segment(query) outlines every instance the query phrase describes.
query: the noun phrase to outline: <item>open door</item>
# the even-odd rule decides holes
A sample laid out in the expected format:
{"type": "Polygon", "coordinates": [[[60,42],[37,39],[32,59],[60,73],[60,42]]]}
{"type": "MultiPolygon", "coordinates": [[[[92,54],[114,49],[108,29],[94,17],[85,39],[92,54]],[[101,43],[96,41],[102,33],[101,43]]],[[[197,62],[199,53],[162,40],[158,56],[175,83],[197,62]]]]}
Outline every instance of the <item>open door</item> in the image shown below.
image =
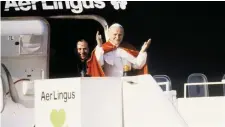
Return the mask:
{"type": "Polygon", "coordinates": [[[1,25],[2,25],[1,32],[1,61],[7,68],[12,76],[14,82],[25,80],[45,79],[49,77],[48,74],[48,61],[49,39],[49,26],[46,20],[42,18],[38,17],[31,17],[27,18],[2,18],[1,25]]]}
{"type": "MultiPolygon", "coordinates": [[[[14,94],[17,98],[16,102],[13,98],[7,98],[7,103],[0,105],[2,112],[2,116],[4,116],[4,123],[2,123],[3,126],[14,127],[18,127],[18,125],[22,127],[29,127],[34,126],[34,112],[33,108],[34,98],[34,89],[32,81],[38,79],[46,79],[50,78],[49,73],[51,56],[50,55],[51,47],[51,43],[55,43],[50,41],[52,38],[50,32],[53,32],[50,27],[51,25],[48,20],[60,20],[65,19],[74,20],[92,20],[96,21],[103,27],[105,35],[108,29],[108,24],[102,17],[94,15],[77,15],[75,16],[53,16],[45,18],[39,17],[2,17],[1,22],[1,61],[10,74],[12,80],[11,84],[15,89],[14,94]],[[14,114],[13,119],[11,118],[14,114]]],[[[12,92],[6,91],[12,96],[12,92]]],[[[9,82],[5,85],[9,86],[9,82]]],[[[93,33],[95,37],[96,33],[93,33]]],[[[2,91],[4,89],[0,88],[2,91]]],[[[107,39],[107,36],[104,37],[107,39]]],[[[2,98],[4,96],[0,96],[2,98]]]]}

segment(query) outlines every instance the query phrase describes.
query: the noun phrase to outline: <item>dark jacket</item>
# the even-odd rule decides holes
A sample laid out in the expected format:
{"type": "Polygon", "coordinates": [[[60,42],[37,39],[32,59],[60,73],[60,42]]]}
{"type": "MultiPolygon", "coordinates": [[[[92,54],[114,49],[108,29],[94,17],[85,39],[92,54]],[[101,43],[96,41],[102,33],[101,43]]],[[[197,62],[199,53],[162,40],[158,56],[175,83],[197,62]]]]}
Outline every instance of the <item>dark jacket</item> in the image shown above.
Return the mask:
{"type": "Polygon", "coordinates": [[[87,69],[86,59],[85,61],[78,60],[76,64],[77,72],[76,73],[77,77],[88,77],[88,75],[86,75],[87,69]]]}

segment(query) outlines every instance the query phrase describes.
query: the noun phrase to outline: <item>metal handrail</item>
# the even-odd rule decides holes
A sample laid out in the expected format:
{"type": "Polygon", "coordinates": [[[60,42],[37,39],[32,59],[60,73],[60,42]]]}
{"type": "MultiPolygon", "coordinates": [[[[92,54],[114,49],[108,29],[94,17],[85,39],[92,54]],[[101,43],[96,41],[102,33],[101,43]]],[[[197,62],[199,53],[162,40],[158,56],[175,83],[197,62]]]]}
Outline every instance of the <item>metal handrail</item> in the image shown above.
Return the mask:
{"type": "Polygon", "coordinates": [[[186,98],[187,90],[187,86],[201,85],[213,85],[224,84],[225,82],[225,80],[220,81],[222,82],[212,82],[198,83],[184,83],[184,98],[186,98]]]}
{"type": "Polygon", "coordinates": [[[34,102],[33,100],[31,101],[27,101],[29,100],[25,101],[20,99],[15,86],[13,82],[12,77],[9,71],[6,66],[2,63],[1,64],[1,65],[6,73],[7,78],[9,85],[9,90],[11,97],[13,101],[13,102],[21,104],[28,108],[33,108],[34,106],[34,102]]]}

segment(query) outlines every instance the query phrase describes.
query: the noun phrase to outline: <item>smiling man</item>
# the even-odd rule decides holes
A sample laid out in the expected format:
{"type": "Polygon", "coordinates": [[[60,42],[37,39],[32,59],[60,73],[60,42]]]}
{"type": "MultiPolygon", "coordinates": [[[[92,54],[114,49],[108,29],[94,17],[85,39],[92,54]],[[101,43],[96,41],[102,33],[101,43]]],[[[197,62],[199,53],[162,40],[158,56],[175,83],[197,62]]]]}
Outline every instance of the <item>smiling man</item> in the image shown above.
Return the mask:
{"type": "Polygon", "coordinates": [[[88,42],[83,39],[77,42],[77,49],[76,47],[77,54],[79,58],[78,62],[77,63],[78,76],[80,77],[84,77],[88,75],[86,75],[87,70],[86,72],[87,68],[86,64],[88,57],[89,59],[89,51],[88,42]]]}

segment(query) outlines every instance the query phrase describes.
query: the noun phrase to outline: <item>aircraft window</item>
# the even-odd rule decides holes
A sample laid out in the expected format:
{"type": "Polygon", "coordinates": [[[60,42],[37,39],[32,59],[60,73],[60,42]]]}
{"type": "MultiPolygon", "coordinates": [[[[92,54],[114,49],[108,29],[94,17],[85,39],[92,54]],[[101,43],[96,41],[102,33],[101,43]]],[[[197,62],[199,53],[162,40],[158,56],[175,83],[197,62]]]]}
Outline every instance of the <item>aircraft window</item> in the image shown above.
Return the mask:
{"type": "Polygon", "coordinates": [[[43,36],[39,35],[20,35],[20,48],[21,54],[41,54],[42,52],[42,50],[41,45],[43,40],[43,36]]]}

